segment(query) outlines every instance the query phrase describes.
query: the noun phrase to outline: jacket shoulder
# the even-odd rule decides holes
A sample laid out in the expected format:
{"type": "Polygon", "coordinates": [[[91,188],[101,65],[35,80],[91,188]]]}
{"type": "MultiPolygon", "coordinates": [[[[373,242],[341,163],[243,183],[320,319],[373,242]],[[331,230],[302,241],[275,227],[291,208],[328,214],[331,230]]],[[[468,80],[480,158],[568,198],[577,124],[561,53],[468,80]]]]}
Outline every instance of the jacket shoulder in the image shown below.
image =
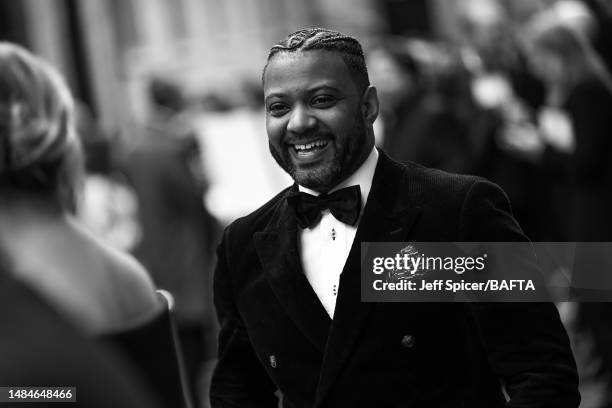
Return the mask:
{"type": "Polygon", "coordinates": [[[454,174],[409,163],[404,165],[399,164],[407,180],[404,184],[405,188],[410,191],[404,199],[415,205],[426,208],[429,215],[427,221],[430,226],[437,225],[439,230],[449,232],[448,236],[455,240],[466,241],[507,242],[526,240],[520,227],[514,218],[509,200],[505,192],[497,185],[481,177],[466,175],[454,174]]]}
{"type": "Polygon", "coordinates": [[[235,233],[243,236],[251,237],[254,232],[261,230],[272,220],[279,207],[288,193],[289,193],[292,187],[290,185],[257,209],[245,216],[239,218],[232,222],[226,229],[226,233],[231,230],[233,235],[235,233]]]}
{"type": "Polygon", "coordinates": [[[408,188],[412,192],[414,197],[423,197],[431,204],[433,198],[444,200],[445,202],[454,201],[462,201],[465,197],[475,185],[483,185],[496,190],[502,191],[500,187],[488,180],[478,176],[452,173],[437,169],[427,167],[411,162],[400,163],[393,160],[389,159],[393,167],[402,174],[408,188]]]}

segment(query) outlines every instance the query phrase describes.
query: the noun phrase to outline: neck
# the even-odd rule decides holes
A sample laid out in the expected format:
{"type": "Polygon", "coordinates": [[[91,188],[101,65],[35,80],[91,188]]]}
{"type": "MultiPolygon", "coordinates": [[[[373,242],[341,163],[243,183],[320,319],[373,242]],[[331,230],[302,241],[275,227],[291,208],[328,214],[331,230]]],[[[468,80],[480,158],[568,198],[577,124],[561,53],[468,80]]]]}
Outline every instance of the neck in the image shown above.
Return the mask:
{"type": "Polygon", "coordinates": [[[346,170],[346,171],[342,173],[340,177],[332,183],[333,184],[324,190],[326,191],[318,191],[321,193],[325,193],[336,187],[354,174],[365,162],[374,148],[375,143],[374,140],[373,130],[369,128],[366,138],[365,143],[360,152],[360,153],[346,170]]]}
{"type": "Polygon", "coordinates": [[[9,197],[4,196],[0,197],[0,246],[11,259],[27,259],[34,253],[55,243],[63,231],[70,228],[69,216],[64,213],[58,205],[41,200],[31,199],[19,199],[13,196],[9,197]]]}
{"type": "Polygon", "coordinates": [[[51,199],[44,197],[22,193],[5,193],[4,190],[0,196],[0,226],[3,231],[6,226],[18,227],[20,225],[35,225],[46,220],[60,219],[64,218],[64,212],[58,203],[51,199]]]}

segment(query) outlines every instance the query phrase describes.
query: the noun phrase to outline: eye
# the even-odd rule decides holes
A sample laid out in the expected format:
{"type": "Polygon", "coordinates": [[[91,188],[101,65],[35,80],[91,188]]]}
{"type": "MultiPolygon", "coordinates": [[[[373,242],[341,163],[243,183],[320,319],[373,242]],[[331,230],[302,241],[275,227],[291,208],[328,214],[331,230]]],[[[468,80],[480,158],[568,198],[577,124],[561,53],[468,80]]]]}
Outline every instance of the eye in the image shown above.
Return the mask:
{"type": "Polygon", "coordinates": [[[319,96],[315,96],[312,100],[312,105],[317,108],[328,108],[334,106],[337,100],[338,99],[334,97],[329,95],[317,95],[319,96]]]}
{"type": "Polygon", "coordinates": [[[277,102],[270,104],[268,107],[268,111],[271,115],[276,117],[281,116],[288,112],[289,110],[289,106],[284,103],[277,102]]]}

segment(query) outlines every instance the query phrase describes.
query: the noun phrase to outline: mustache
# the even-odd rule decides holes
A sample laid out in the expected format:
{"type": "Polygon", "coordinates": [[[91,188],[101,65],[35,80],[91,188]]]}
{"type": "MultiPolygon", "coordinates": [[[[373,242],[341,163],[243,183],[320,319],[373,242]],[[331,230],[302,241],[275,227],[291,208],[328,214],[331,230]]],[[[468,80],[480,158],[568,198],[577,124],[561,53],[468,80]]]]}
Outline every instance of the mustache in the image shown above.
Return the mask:
{"type": "Polygon", "coordinates": [[[334,135],[330,132],[312,131],[314,132],[310,132],[298,135],[286,136],[283,140],[284,143],[289,144],[298,144],[302,142],[323,139],[329,140],[334,139],[334,135]]]}

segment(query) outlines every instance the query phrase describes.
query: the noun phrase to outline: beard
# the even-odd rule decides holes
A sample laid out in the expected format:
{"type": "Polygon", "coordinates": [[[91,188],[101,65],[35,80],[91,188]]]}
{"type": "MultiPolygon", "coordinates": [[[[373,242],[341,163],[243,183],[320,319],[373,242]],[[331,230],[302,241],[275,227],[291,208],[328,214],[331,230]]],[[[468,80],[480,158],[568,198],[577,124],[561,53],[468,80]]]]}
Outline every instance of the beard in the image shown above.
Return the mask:
{"type": "MultiPolygon", "coordinates": [[[[282,149],[277,149],[270,143],[269,148],[273,157],[282,169],[289,174],[296,183],[307,188],[320,192],[324,192],[332,188],[350,175],[350,172],[356,170],[356,161],[360,159],[362,149],[366,141],[366,130],[363,118],[359,115],[355,120],[352,128],[346,137],[342,140],[329,133],[316,133],[320,138],[330,140],[329,143],[334,143],[335,147],[334,155],[331,161],[308,168],[296,168],[290,157],[289,147],[282,149]]],[[[307,137],[312,139],[311,134],[307,137]]]]}

